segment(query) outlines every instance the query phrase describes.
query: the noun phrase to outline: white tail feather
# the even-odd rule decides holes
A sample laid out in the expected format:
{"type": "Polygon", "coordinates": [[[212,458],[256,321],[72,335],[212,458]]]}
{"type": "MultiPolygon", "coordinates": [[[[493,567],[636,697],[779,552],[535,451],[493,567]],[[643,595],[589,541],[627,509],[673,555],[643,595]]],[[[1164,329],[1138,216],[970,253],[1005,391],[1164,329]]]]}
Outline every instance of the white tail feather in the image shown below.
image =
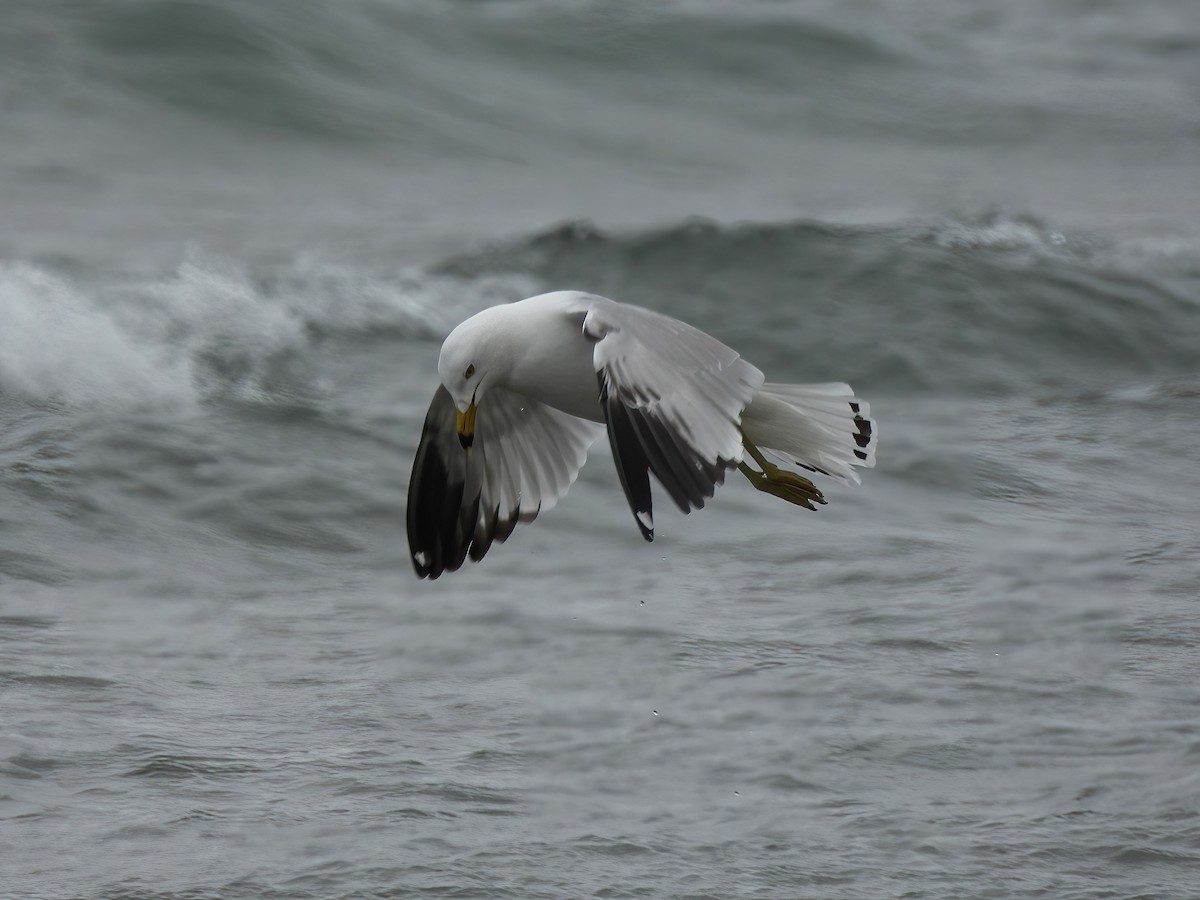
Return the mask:
{"type": "Polygon", "coordinates": [[[849,385],[842,383],[805,384],[767,384],[763,385],[742,414],[742,431],[751,441],[787,467],[798,466],[855,483],[861,482],[855,467],[873,467],[875,463],[876,428],[867,403],[855,397],[849,385]]]}

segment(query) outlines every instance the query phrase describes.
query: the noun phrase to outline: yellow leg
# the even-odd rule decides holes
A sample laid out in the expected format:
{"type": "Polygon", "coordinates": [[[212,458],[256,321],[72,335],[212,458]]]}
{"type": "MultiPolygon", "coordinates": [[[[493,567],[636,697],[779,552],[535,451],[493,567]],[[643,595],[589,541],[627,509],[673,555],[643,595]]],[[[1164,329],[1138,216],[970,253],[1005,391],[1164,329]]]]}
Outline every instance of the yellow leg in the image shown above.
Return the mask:
{"type": "Polygon", "coordinates": [[[810,480],[798,474],[784,470],[768,462],[757,447],[743,434],[743,445],[752,458],[763,468],[761,472],[755,470],[745,462],[740,462],[737,467],[756,489],[772,494],[794,504],[815,510],[814,504],[826,504],[823,493],[810,480]]]}

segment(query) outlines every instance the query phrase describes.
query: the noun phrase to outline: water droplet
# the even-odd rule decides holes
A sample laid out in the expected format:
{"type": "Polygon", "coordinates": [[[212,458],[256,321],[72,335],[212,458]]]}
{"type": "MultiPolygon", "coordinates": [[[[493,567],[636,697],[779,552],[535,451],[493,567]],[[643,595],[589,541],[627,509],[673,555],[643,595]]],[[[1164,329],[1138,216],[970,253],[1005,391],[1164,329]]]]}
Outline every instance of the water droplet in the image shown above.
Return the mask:
{"type": "Polygon", "coordinates": [[[740,796],[740,792],[739,791],[735,791],[733,792],[735,796],[740,796]]]}
{"type": "Polygon", "coordinates": [[[640,606],[644,606],[646,601],[642,600],[638,602],[640,606]]]}
{"type": "Polygon", "coordinates": [[[659,714],[657,710],[652,710],[654,716],[659,716],[659,714]]]}

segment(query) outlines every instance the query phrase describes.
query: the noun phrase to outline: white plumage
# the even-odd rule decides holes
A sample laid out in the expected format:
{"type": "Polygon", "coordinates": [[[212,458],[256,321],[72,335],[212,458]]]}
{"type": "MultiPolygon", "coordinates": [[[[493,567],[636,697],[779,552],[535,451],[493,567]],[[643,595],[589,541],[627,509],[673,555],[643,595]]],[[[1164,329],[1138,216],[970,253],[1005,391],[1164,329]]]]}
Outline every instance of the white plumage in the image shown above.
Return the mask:
{"type": "Polygon", "coordinates": [[[419,576],[435,578],[485,554],[494,541],[504,541],[518,524],[553,506],[575,480],[591,443],[606,429],[623,488],[644,538],[653,540],[651,472],[683,512],[703,507],[730,468],[739,468],[755,487],[811,509],[825,497],[796,467],[858,483],[855,467],[874,466],[875,429],[867,407],[846,384],[789,385],[764,383],[763,373],[721,342],[687,324],[649,310],[581,292],[564,290],[485,310],[459,325],[444,342],[438,366],[441,383],[430,405],[410,482],[407,520],[411,555],[419,576]],[[747,454],[762,468],[754,470],[743,458],[747,454]]]}

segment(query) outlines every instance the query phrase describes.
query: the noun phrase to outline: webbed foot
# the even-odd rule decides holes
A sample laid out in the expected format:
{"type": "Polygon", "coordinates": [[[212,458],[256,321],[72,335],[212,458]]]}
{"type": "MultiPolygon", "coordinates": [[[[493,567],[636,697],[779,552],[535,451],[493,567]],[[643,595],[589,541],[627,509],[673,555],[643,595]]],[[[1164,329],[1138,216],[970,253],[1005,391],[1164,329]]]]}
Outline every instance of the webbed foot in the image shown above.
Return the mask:
{"type": "Polygon", "coordinates": [[[792,503],[813,510],[817,509],[814,504],[827,504],[823,494],[807,477],[783,469],[768,462],[752,442],[743,436],[743,443],[753,459],[763,468],[761,472],[754,469],[745,462],[738,463],[738,469],[756,489],[766,492],[792,503]]]}

